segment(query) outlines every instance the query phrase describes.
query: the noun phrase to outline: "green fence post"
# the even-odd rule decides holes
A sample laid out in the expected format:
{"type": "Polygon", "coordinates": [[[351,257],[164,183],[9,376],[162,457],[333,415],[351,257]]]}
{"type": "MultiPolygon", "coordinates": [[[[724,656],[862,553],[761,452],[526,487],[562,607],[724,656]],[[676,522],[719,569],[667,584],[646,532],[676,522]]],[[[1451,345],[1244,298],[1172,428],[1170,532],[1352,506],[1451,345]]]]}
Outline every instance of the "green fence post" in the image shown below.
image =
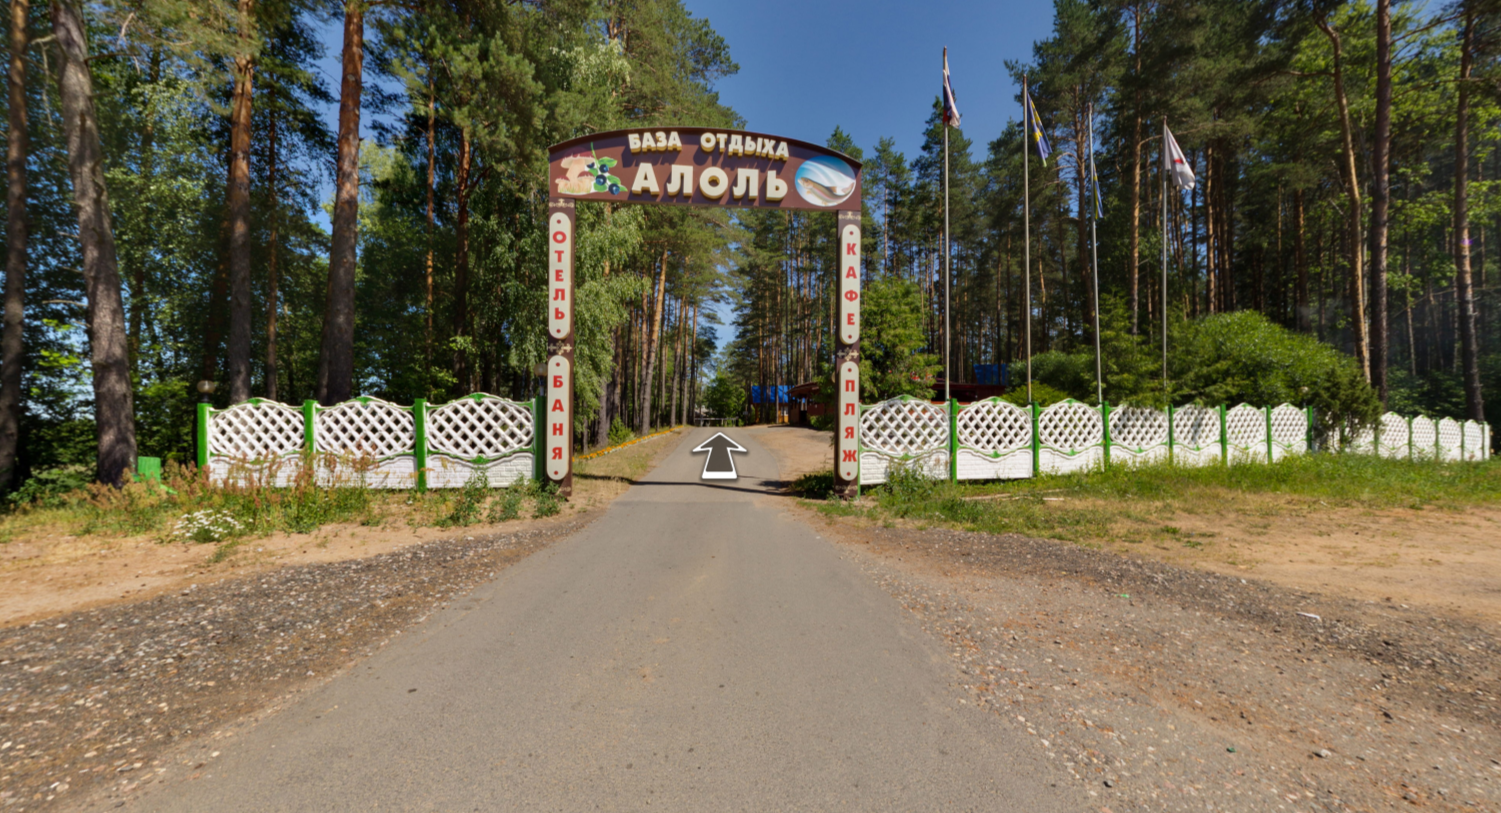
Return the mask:
{"type": "Polygon", "coordinates": [[[1268,406],[1264,407],[1266,431],[1266,443],[1268,455],[1268,465],[1274,461],[1272,422],[1272,408],[1268,406]]]}
{"type": "Polygon", "coordinates": [[[209,460],[209,425],[212,409],[210,404],[199,402],[197,408],[196,451],[197,463],[200,469],[207,468],[209,460]]]}
{"type": "Polygon", "coordinates": [[[1220,436],[1220,444],[1222,448],[1222,465],[1228,466],[1230,462],[1229,458],[1228,435],[1226,419],[1226,406],[1222,404],[1218,407],[1219,421],[1221,431],[1220,436]]]}
{"type": "Polygon", "coordinates": [[[1406,420],[1409,429],[1407,446],[1409,455],[1409,460],[1410,462],[1415,459],[1413,446],[1413,417],[1409,416],[1406,420]]]}
{"type": "Polygon", "coordinates": [[[1111,459],[1111,446],[1112,444],[1110,430],[1110,406],[1107,400],[1102,400],[1099,408],[1102,420],[1103,453],[1104,465],[1109,466],[1111,459]]]}
{"type": "Polygon", "coordinates": [[[951,483],[957,483],[957,453],[958,449],[957,430],[957,423],[958,405],[956,399],[951,398],[948,403],[949,421],[949,471],[951,483]]]}
{"type": "Polygon", "coordinates": [[[1384,420],[1384,415],[1379,415],[1377,422],[1373,429],[1373,456],[1380,457],[1380,442],[1384,420]]]}
{"type": "Polygon", "coordinates": [[[304,442],[307,452],[316,452],[315,437],[316,414],[317,404],[312,400],[304,400],[302,407],[304,419],[304,442]]]}
{"type": "Polygon", "coordinates": [[[1030,401],[1029,408],[1031,413],[1032,457],[1032,478],[1040,475],[1040,448],[1039,425],[1039,411],[1036,401],[1030,401]]]}
{"type": "Polygon", "coordinates": [[[428,448],[426,430],[426,399],[419,398],[414,400],[412,410],[414,421],[414,461],[416,468],[416,488],[420,491],[427,491],[427,456],[428,448]]]}
{"type": "Polygon", "coordinates": [[[1314,441],[1315,431],[1313,410],[1311,406],[1305,406],[1305,453],[1311,454],[1314,450],[1314,441]]]}
{"type": "Polygon", "coordinates": [[[1175,462],[1174,450],[1175,448],[1175,427],[1174,423],[1175,409],[1170,403],[1166,407],[1168,427],[1167,441],[1168,455],[1168,461],[1170,465],[1175,462]]]}

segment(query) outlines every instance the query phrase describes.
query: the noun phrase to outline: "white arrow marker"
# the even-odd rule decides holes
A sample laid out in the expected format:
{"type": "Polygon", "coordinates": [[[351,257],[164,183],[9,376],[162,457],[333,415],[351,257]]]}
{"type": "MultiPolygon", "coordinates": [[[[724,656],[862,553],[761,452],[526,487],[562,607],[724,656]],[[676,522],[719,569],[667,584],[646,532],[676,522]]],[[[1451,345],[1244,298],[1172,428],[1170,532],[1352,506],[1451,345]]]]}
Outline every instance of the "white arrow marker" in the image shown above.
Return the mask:
{"type": "Polygon", "coordinates": [[[708,452],[701,479],[723,479],[736,480],[738,476],[731,452],[746,453],[746,449],[732,439],[722,433],[717,433],[693,449],[692,453],[708,452]]]}

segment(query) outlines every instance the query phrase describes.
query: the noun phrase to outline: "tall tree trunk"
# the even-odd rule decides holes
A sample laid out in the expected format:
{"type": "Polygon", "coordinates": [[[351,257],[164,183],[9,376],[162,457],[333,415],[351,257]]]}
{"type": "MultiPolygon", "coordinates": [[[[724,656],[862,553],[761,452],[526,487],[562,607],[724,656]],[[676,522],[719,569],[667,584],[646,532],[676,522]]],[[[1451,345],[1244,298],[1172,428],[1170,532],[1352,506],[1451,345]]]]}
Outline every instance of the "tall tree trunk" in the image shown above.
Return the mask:
{"type": "MultiPolygon", "coordinates": [[[[136,262],[131,270],[131,283],[128,316],[128,350],[132,372],[138,375],[138,368],[142,329],[149,301],[146,292],[146,268],[148,260],[143,256],[136,262]]],[[[140,172],[148,188],[154,181],[154,138],[156,121],[154,115],[147,114],[142,126],[140,153],[140,172]]],[[[159,50],[152,49],[150,60],[150,82],[154,87],[160,80],[161,55],[159,50]]]]}
{"type": "Polygon", "coordinates": [[[1387,280],[1390,191],[1389,177],[1392,98],[1392,56],[1391,0],[1377,0],[1376,38],[1377,42],[1375,133],[1372,148],[1373,180],[1371,236],[1371,316],[1371,378],[1382,404],[1386,403],[1388,392],[1387,370],[1389,345],[1387,280]]]}
{"type": "Polygon", "coordinates": [[[354,307],[358,230],[360,124],[363,52],[363,0],[345,0],[345,11],[334,211],[326,303],[317,384],[317,399],[326,406],[347,400],[352,396],[353,376],[354,307]]]}
{"type": "Polygon", "coordinates": [[[229,334],[226,353],[230,403],[239,403],[250,398],[251,289],[250,230],[250,152],[254,63],[254,54],[250,52],[253,0],[238,0],[238,25],[242,51],[233,58],[234,83],[230,115],[230,150],[226,207],[229,226],[228,262],[230,282],[229,334]]]}
{"type": "Polygon", "coordinates": [[[1347,215],[1347,246],[1350,268],[1351,324],[1356,357],[1367,380],[1371,378],[1369,343],[1366,325],[1363,263],[1362,216],[1361,196],[1357,168],[1357,156],[1347,94],[1344,87],[1342,42],[1340,36],[1327,21],[1321,19],[1316,23],[1330,41],[1333,53],[1333,71],[1334,87],[1340,123],[1342,146],[1340,169],[1344,177],[1349,205],[1347,215]]]}
{"type": "Polygon", "coordinates": [[[692,311],[692,324],[687,365],[688,378],[685,399],[685,422],[691,424],[695,416],[698,403],[697,371],[696,362],[697,335],[699,314],[699,305],[695,301],[692,311]]]}
{"type": "Polygon", "coordinates": [[[1293,197],[1294,258],[1296,278],[1295,297],[1296,322],[1299,331],[1305,334],[1311,332],[1311,320],[1309,290],[1309,272],[1305,250],[1305,223],[1304,190],[1299,188],[1294,190],[1293,197]]]}
{"type": "Polygon", "coordinates": [[[432,379],[432,360],[434,325],[434,256],[435,220],[435,168],[436,160],[435,137],[435,120],[436,108],[433,78],[429,74],[428,83],[428,117],[426,135],[427,151],[426,200],[426,238],[427,242],[425,262],[425,319],[424,364],[425,387],[430,390],[432,379]]]}
{"type": "Polygon", "coordinates": [[[1454,188],[1454,245],[1456,264],[1455,284],[1467,415],[1471,420],[1484,421],[1485,415],[1479,368],[1479,354],[1475,304],[1471,273],[1468,204],[1467,196],[1468,174],[1468,133],[1469,101],[1475,34],[1475,11],[1467,5],[1465,11],[1456,117],[1454,188]]]}
{"type": "Polygon", "coordinates": [[[662,251],[649,327],[650,334],[646,345],[646,361],[643,391],[643,404],[640,417],[640,435],[648,434],[652,421],[652,396],[655,383],[654,376],[660,339],[664,300],[665,280],[667,269],[668,252],[662,251]]]}
{"type": "Polygon", "coordinates": [[[1219,179],[1215,172],[1215,153],[1212,140],[1206,144],[1204,152],[1205,179],[1202,185],[1204,190],[1203,211],[1205,231],[1205,267],[1207,307],[1210,314],[1222,312],[1222,280],[1219,262],[1220,253],[1218,248],[1217,209],[1215,202],[1219,184],[1219,179]]]}
{"type": "Polygon", "coordinates": [[[97,477],[102,482],[119,486],[135,465],[136,443],[124,308],[111,220],[85,32],[80,9],[69,0],[56,0],[52,5],[53,30],[62,59],[58,80],[82,253],[84,280],[88,298],[89,337],[98,440],[97,477]]]}
{"type": "Polygon", "coordinates": [[[1140,87],[1142,80],[1141,35],[1142,2],[1138,1],[1134,4],[1133,32],[1134,80],[1136,84],[1132,114],[1131,166],[1128,180],[1129,204],[1131,211],[1128,248],[1129,266],[1129,294],[1131,314],[1131,334],[1138,335],[1140,327],[1139,268],[1140,258],[1141,173],[1143,132],[1141,92],[1140,87]]]}
{"type": "Polygon", "coordinates": [[[687,304],[680,298],[677,305],[676,326],[676,335],[674,339],[674,360],[671,375],[667,380],[667,385],[671,392],[672,405],[670,410],[671,418],[670,425],[676,426],[681,424],[679,409],[680,401],[680,386],[683,370],[683,352],[685,345],[685,323],[687,312],[687,304]]]}
{"type": "Polygon", "coordinates": [[[265,386],[266,398],[275,401],[279,398],[277,351],[277,324],[279,308],[279,248],[278,131],[276,118],[273,114],[268,120],[268,181],[269,203],[268,214],[269,222],[267,276],[265,386]]]}
{"type": "Polygon", "coordinates": [[[0,335],[0,493],[8,491],[14,482],[22,404],[25,275],[27,271],[27,178],[26,163],[29,150],[26,87],[26,59],[29,42],[28,20],[29,0],[11,0],[10,57],[8,76],[7,193],[7,249],[3,331],[0,335]]]}
{"type": "MultiPolygon", "coordinates": [[[[456,240],[453,331],[456,337],[469,336],[468,290],[469,286],[469,199],[472,156],[472,146],[467,129],[461,129],[456,183],[456,240]]],[[[459,387],[473,389],[469,371],[472,364],[461,344],[455,344],[454,361],[455,377],[459,387]]]]}
{"type": "Polygon", "coordinates": [[[612,331],[611,345],[613,349],[610,375],[601,390],[599,413],[596,428],[595,446],[601,448],[607,447],[613,407],[615,403],[615,391],[619,387],[622,356],[620,343],[621,329],[618,327],[612,331]]]}

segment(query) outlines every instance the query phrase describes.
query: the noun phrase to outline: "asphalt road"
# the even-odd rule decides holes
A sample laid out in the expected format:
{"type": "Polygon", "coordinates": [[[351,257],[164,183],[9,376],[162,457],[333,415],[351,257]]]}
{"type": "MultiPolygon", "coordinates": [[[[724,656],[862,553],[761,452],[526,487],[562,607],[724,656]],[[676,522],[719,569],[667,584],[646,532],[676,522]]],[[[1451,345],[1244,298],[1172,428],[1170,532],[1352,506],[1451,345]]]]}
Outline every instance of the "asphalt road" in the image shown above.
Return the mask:
{"type": "Polygon", "coordinates": [[[736,457],[740,480],[700,483],[703,457],[689,452],[714,430],[691,431],[666,461],[583,532],[527,559],[341,677],[222,745],[223,754],[193,780],[166,783],[130,801],[131,809],[170,811],[710,811],[1079,811],[1089,806],[1081,788],[1043,760],[1033,738],[1010,734],[1016,724],[960,703],[951,659],[903,608],[808,526],[786,516],[765,488],[778,477],[775,458],[743,431],[727,432],[750,451],[736,457]]]}

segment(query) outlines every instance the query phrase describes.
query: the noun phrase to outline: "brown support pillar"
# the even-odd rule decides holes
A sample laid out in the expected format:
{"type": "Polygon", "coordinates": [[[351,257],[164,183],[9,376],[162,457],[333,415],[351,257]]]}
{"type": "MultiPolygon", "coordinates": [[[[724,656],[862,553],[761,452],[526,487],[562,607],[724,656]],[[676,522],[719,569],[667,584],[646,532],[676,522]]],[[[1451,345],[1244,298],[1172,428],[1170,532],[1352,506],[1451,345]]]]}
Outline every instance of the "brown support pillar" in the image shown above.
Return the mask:
{"type": "Polygon", "coordinates": [[[859,483],[859,452],[858,447],[859,393],[861,265],[860,211],[839,211],[838,216],[840,278],[835,343],[836,363],[835,384],[837,391],[834,404],[838,412],[836,428],[835,492],[843,498],[852,499],[857,496],[859,483]]]}
{"type": "Polygon", "coordinates": [[[570,497],[572,489],[573,415],[574,307],[574,256],[576,215],[575,202],[567,198],[550,198],[548,210],[548,348],[545,426],[537,428],[545,432],[544,467],[548,480],[557,486],[560,496],[570,497]]]}

